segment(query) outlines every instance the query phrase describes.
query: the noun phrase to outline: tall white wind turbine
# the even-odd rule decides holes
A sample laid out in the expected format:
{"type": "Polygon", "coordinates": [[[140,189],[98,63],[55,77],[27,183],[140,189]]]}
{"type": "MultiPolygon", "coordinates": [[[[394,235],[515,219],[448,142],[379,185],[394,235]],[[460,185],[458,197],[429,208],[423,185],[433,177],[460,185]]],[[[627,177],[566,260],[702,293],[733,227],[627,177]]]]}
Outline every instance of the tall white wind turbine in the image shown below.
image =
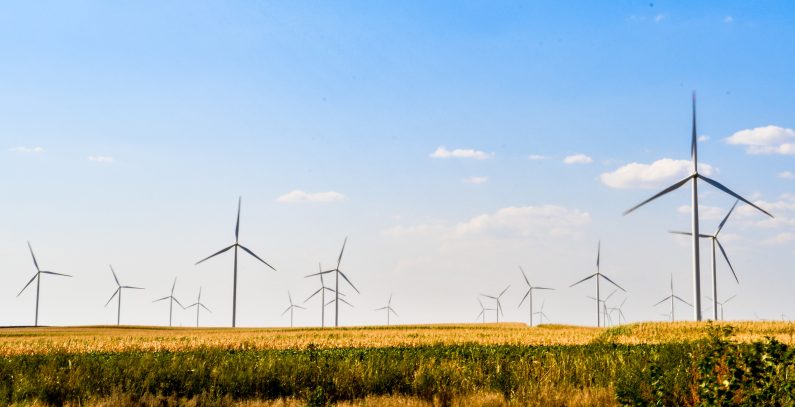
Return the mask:
{"type": "Polygon", "coordinates": [[[674,293],[673,284],[673,279],[671,274],[670,285],[670,295],[661,300],[657,303],[653,305],[655,306],[660,305],[666,301],[670,300],[670,304],[671,308],[670,310],[670,314],[664,314],[670,316],[670,321],[673,322],[675,321],[675,299],[691,307],[692,309],[692,305],[678,296],[674,293]]]}
{"type": "Polygon", "coordinates": [[[398,315],[394,309],[395,308],[391,307],[392,294],[390,294],[388,302],[386,306],[379,308],[375,309],[375,311],[380,311],[384,310],[386,311],[387,319],[387,326],[391,325],[390,324],[390,314],[393,314],[392,313],[397,317],[399,316],[398,315]]]}
{"type": "Polygon", "coordinates": [[[525,299],[529,297],[530,311],[529,315],[530,319],[530,326],[533,327],[533,314],[534,316],[533,307],[533,290],[555,290],[552,288],[534,286],[530,283],[522,267],[520,265],[519,268],[528,287],[528,289],[525,295],[519,303],[518,308],[521,306],[525,299]]]}
{"type": "Polygon", "coordinates": [[[194,303],[184,308],[186,309],[190,309],[188,308],[196,307],[197,308],[196,313],[196,326],[198,329],[199,325],[199,321],[200,309],[202,308],[206,310],[207,312],[211,312],[211,310],[202,303],[201,300],[202,288],[200,287],[197,299],[198,300],[194,303]]]}
{"type": "Polygon", "coordinates": [[[115,281],[117,285],[117,288],[107,302],[106,301],[105,308],[111,302],[114,297],[118,296],[117,313],[117,326],[120,325],[120,317],[121,305],[122,291],[125,289],[144,290],[140,287],[121,285],[113,267],[110,264],[110,269],[113,275],[115,281]]]}
{"type": "Polygon", "coordinates": [[[601,307],[602,305],[602,301],[600,295],[600,278],[603,278],[616,287],[622,291],[627,292],[624,289],[605,275],[601,273],[600,268],[600,261],[601,243],[599,240],[597,255],[596,264],[597,272],[569,286],[573,287],[594,277],[596,281],[596,294],[597,324],[598,328],[602,326],[602,322],[601,317],[602,311],[601,307]]]}
{"type": "Polygon", "coordinates": [[[153,302],[158,302],[162,301],[169,300],[169,327],[173,326],[172,325],[173,305],[176,302],[181,308],[186,309],[174,296],[174,292],[177,279],[175,276],[170,295],[165,297],[154,300],[153,302]]]}
{"type": "Polygon", "coordinates": [[[496,306],[495,310],[496,318],[496,322],[499,323],[499,318],[500,314],[503,314],[500,298],[507,292],[510,287],[510,285],[509,285],[497,295],[495,296],[483,294],[479,294],[482,296],[496,301],[496,306]]]}
{"type": "Polygon", "coordinates": [[[333,302],[335,305],[335,327],[339,327],[339,302],[342,302],[352,307],[352,305],[343,299],[340,298],[339,283],[339,277],[342,276],[345,281],[358,293],[360,293],[359,291],[348,278],[340,269],[341,260],[344,252],[347,241],[347,237],[346,236],[339,256],[337,265],[334,269],[323,271],[305,276],[306,278],[324,274],[335,273],[335,288],[332,290],[336,293],[333,302]]]}
{"type": "Polygon", "coordinates": [[[646,200],[624,212],[624,216],[628,214],[648,203],[681,187],[692,180],[691,191],[692,251],[693,279],[694,301],[694,313],[695,320],[702,321],[700,274],[699,228],[698,185],[698,180],[700,179],[720,190],[753,207],[772,218],[772,215],[731,190],[718,182],[703,175],[698,172],[697,138],[696,115],[696,98],[694,92],[692,98],[692,124],[691,147],[691,159],[692,163],[690,175],[646,200]]]}
{"type": "Polygon", "coordinates": [[[17,297],[19,297],[32,282],[36,279],[36,302],[35,313],[34,326],[38,326],[39,303],[41,275],[44,274],[54,275],[68,277],[73,277],[70,275],[49,271],[45,271],[41,270],[37,262],[35,255],[29,242],[27,242],[33,261],[37,271],[34,275],[18,294],[17,297]]]}

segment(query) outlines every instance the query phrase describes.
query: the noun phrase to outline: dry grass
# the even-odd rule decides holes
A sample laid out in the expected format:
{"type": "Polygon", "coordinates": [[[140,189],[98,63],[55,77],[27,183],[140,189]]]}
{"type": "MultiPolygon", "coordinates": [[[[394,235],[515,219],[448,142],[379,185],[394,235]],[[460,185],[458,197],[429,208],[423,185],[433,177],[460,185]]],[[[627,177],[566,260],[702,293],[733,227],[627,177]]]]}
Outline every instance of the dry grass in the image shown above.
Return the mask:
{"type": "Polygon", "coordinates": [[[579,345],[602,341],[626,344],[647,344],[692,341],[706,337],[708,325],[732,325],[735,329],[733,339],[744,343],[771,337],[788,344],[794,344],[795,324],[788,322],[676,323],[652,322],[630,324],[612,328],[599,328],[553,325],[546,325],[530,328],[523,324],[472,324],[323,329],[314,328],[282,329],[240,329],[218,328],[210,329],[131,327],[84,327],[8,328],[0,329],[0,355],[42,354],[53,352],[83,353],[90,352],[155,351],[161,350],[180,351],[204,348],[242,349],[305,349],[309,347],[328,348],[410,347],[441,344],[448,345],[471,343],[485,345],[579,345]]]}

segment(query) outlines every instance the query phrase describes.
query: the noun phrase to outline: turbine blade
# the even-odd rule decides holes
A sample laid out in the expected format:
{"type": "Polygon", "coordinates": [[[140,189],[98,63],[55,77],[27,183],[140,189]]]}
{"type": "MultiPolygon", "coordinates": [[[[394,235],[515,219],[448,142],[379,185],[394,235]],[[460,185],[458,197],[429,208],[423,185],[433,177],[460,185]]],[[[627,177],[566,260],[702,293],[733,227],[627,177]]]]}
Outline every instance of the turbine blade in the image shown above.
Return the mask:
{"type": "Polygon", "coordinates": [[[316,295],[320,293],[323,289],[324,288],[321,288],[319,289],[313,293],[308,297],[305,299],[304,303],[305,303],[316,295]]]}
{"type": "Polygon", "coordinates": [[[391,305],[391,302],[393,294],[391,292],[390,295],[388,302],[388,305],[391,305]]]}
{"type": "Polygon", "coordinates": [[[691,232],[677,231],[668,231],[669,233],[674,234],[684,235],[688,236],[692,236],[692,234],[691,232]]]}
{"type": "Polygon", "coordinates": [[[693,305],[678,296],[674,295],[673,297],[681,302],[682,302],[687,305],[691,307],[692,309],[693,305]]]}
{"type": "Polygon", "coordinates": [[[740,200],[736,200],[730,210],[720,223],[718,228],[714,235],[716,238],[720,232],[729,218],[739,201],[740,200]]]}
{"type": "Polygon", "coordinates": [[[345,300],[346,299],[340,298],[339,301],[342,302],[351,307],[355,307],[354,306],[345,300]]]}
{"type": "Polygon", "coordinates": [[[666,297],[653,305],[654,306],[656,306],[665,302],[670,299],[671,299],[672,296],[667,296],[669,297],[666,297]]]}
{"type": "Polygon", "coordinates": [[[346,275],[340,271],[339,273],[345,280],[356,292],[360,294],[359,290],[354,286],[352,282],[348,279],[346,275]]]}
{"type": "Polygon", "coordinates": [[[306,275],[305,278],[313,277],[315,276],[322,275],[334,272],[337,270],[330,270],[328,271],[323,271],[318,273],[314,273],[309,275],[306,275]]]}
{"type": "Polygon", "coordinates": [[[211,313],[213,312],[207,307],[203,304],[199,304],[200,308],[201,307],[207,311],[211,313]]]}
{"type": "Polygon", "coordinates": [[[774,218],[773,215],[744,198],[718,182],[700,174],[699,173],[698,177],[717,188],[741,201],[742,201],[758,210],[772,218],[774,218]]]}
{"type": "Polygon", "coordinates": [[[593,274],[589,276],[569,286],[570,288],[575,286],[592,278],[596,276],[598,274],[593,274]]]}
{"type": "Polygon", "coordinates": [[[71,275],[60,273],[49,271],[41,271],[41,273],[45,274],[61,276],[68,277],[72,277],[71,275]]]}
{"type": "Polygon", "coordinates": [[[631,208],[624,212],[623,215],[626,215],[634,211],[644,205],[658,198],[675,190],[679,188],[693,178],[693,175],[690,175],[685,178],[681,180],[660,192],[650,198],[631,208]]]}
{"type": "Polygon", "coordinates": [[[106,302],[105,307],[113,300],[113,299],[118,293],[120,290],[120,288],[117,288],[117,290],[113,292],[115,293],[109,298],[110,299],[106,302]]]}
{"type": "Polygon", "coordinates": [[[717,244],[724,258],[729,266],[736,281],[739,285],[739,281],[735,271],[728,257],[724,248],[718,239],[714,239],[717,244]]]}
{"type": "Polygon", "coordinates": [[[285,308],[285,311],[280,315],[283,316],[293,307],[291,305],[289,308],[288,306],[286,310],[285,308]]]}
{"type": "Polygon", "coordinates": [[[727,299],[723,301],[723,304],[725,304],[729,302],[731,300],[736,297],[736,293],[735,295],[733,295],[727,299]]]}
{"type": "Polygon", "coordinates": [[[109,265],[110,269],[112,272],[114,279],[117,284],[117,286],[119,286],[121,285],[118,279],[116,273],[115,275],[115,271],[112,266],[113,265],[109,265]]]}
{"type": "Polygon", "coordinates": [[[153,303],[158,302],[169,299],[171,297],[162,297],[164,298],[160,298],[152,301],[153,303]]]}
{"type": "Polygon", "coordinates": [[[601,276],[614,285],[618,288],[625,292],[627,291],[613,281],[608,277],[603,274],[600,274],[601,276]]]}
{"type": "Polygon", "coordinates": [[[259,257],[250,250],[244,246],[242,245],[238,245],[239,247],[249,254],[257,259],[270,268],[274,271],[276,271],[276,269],[272,266],[259,257]]]}
{"type": "Polygon", "coordinates": [[[387,307],[380,307],[382,308],[378,308],[373,311],[378,311],[387,309],[387,307]]]}
{"type": "Polygon", "coordinates": [[[187,309],[191,308],[195,306],[199,306],[199,303],[194,303],[190,305],[189,305],[186,307],[184,308],[187,309]]]}
{"type": "Polygon", "coordinates": [[[484,294],[480,294],[481,296],[492,299],[497,300],[498,298],[494,296],[484,294]]]}
{"type": "Polygon", "coordinates": [[[225,252],[233,248],[235,245],[233,244],[199,261],[194,264],[197,265],[201,263],[225,252]]]}
{"type": "Polygon", "coordinates": [[[598,241],[598,246],[597,257],[596,262],[597,270],[599,270],[600,264],[601,243],[601,242],[602,241],[598,241]]]}
{"type": "Polygon", "coordinates": [[[132,289],[143,290],[145,289],[141,287],[131,286],[123,286],[120,288],[132,289]]]}
{"type": "Polygon", "coordinates": [[[696,114],[696,95],[693,91],[692,98],[692,127],[691,150],[691,160],[694,167],[693,171],[696,172],[697,168],[697,147],[696,114]]]}
{"type": "Polygon", "coordinates": [[[17,297],[19,297],[31,283],[35,280],[38,275],[38,273],[36,273],[31,279],[23,288],[18,294],[17,297]]]}
{"type": "Polygon", "coordinates": [[[242,200],[242,196],[239,196],[238,208],[237,215],[236,227],[235,232],[236,242],[237,242],[239,238],[239,234],[240,216],[242,200]]]}
{"type": "Polygon", "coordinates": [[[500,297],[505,294],[510,287],[510,285],[508,285],[499,295],[498,297],[500,297]]]}
{"type": "Polygon", "coordinates": [[[529,281],[522,267],[520,265],[519,268],[522,274],[524,279],[529,287],[533,287],[532,286],[529,281]]]}
{"type": "Polygon", "coordinates": [[[30,242],[28,241],[27,243],[29,247],[30,252],[35,266],[38,272],[40,269],[31,246],[30,242]]]}
{"type": "Polygon", "coordinates": [[[391,312],[397,317],[399,317],[398,313],[392,309],[390,306],[389,311],[391,312]]]}
{"type": "Polygon", "coordinates": [[[540,290],[555,290],[555,288],[541,287],[533,287],[533,289],[540,290]]]}
{"type": "Polygon", "coordinates": [[[338,259],[338,264],[337,269],[340,266],[342,257],[344,252],[348,237],[346,236],[340,253],[338,259]]]}
{"type": "Polygon", "coordinates": [[[174,292],[177,279],[175,276],[174,283],[173,281],[171,292],[171,293],[173,297],[173,292],[174,292]]]}
{"type": "Polygon", "coordinates": [[[476,317],[475,319],[476,321],[484,314],[485,310],[482,310],[476,317]]]}
{"type": "Polygon", "coordinates": [[[529,295],[531,291],[532,290],[528,290],[522,299],[517,307],[518,308],[520,308],[524,301],[529,295]]]}
{"type": "Polygon", "coordinates": [[[177,300],[179,299],[177,299],[172,296],[173,301],[177,303],[181,308],[185,309],[185,307],[177,300]]]}

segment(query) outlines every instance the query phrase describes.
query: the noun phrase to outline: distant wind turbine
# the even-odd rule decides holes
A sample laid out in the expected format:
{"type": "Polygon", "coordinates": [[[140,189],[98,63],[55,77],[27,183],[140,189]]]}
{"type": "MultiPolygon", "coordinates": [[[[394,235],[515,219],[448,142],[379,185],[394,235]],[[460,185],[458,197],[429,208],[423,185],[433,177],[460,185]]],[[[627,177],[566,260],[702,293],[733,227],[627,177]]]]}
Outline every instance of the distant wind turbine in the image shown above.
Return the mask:
{"type": "Polygon", "coordinates": [[[343,244],[340,254],[339,254],[337,266],[331,270],[323,271],[306,276],[306,278],[324,274],[335,273],[335,286],[334,290],[335,294],[335,299],[332,301],[335,305],[335,327],[339,327],[339,302],[341,301],[351,306],[353,306],[343,299],[340,298],[339,285],[339,277],[342,276],[345,281],[358,293],[360,293],[359,291],[348,278],[340,269],[341,260],[344,252],[347,241],[347,237],[346,237],[343,244]]]}
{"type": "Polygon", "coordinates": [[[235,243],[195,263],[197,265],[209,259],[226,252],[234,247],[233,289],[232,323],[232,327],[236,327],[236,310],[237,288],[237,281],[238,249],[241,249],[275,271],[277,270],[269,264],[243,245],[239,244],[240,213],[242,197],[239,197],[237,217],[235,232],[235,243]]]}
{"type": "Polygon", "coordinates": [[[186,309],[190,309],[188,308],[196,307],[197,308],[196,313],[196,326],[198,329],[199,325],[199,318],[200,308],[204,308],[207,312],[211,312],[211,310],[204,305],[201,301],[201,298],[202,288],[200,287],[198,295],[197,302],[194,303],[184,308],[186,309]]]}
{"type": "Polygon", "coordinates": [[[692,253],[694,300],[694,314],[695,320],[702,321],[700,274],[700,261],[699,238],[701,235],[699,231],[698,200],[698,180],[700,179],[722,191],[751,206],[772,218],[772,215],[731,190],[718,182],[698,173],[697,135],[696,126],[696,97],[694,92],[692,98],[692,126],[691,149],[691,174],[676,183],[637,205],[624,212],[624,216],[628,214],[648,203],[683,186],[688,182],[692,180],[691,200],[692,242],[692,253]]]}
{"type": "Polygon", "coordinates": [[[539,316],[539,320],[540,324],[543,324],[545,318],[549,323],[549,319],[547,316],[543,311],[544,309],[544,305],[545,301],[544,302],[543,300],[540,308],[538,312],[535,313],[539,316]]]}
{"type": "Polygon", "coordinates": [[[607,301],[619,290],[614,288],[612,292],[602,299],[598,299],[591,296],[587,296],[589,299],[597,301],[601,305],[603,318],[604,326],[612,325],[612,319],[610,314],[608,311],[607,301]]]}
{"type": "Polygon", "coordinates": [[[657,303],[653,305],[655,306],[660,305],[666,301],[670,300],[671,305],[670,314],[665,314],[670,316],[670,321],[673,322],[675,321],[675,299],[691,307],[692,305],[678,296],[674,294],[673,283],[673,279],[671,274],[670,285],[670,295],[661,300],[657,303]]]}
{"type": "Polygon", "coordinates": [[[169,300],[169,327],[173,326],[172,325],[173,305],[176,302],[181,308],[186,309],[174,296],[175,285],[178,278],[175,277],[170,294],[171,295],[158,299],[157,299],[152,302],[158,302],[166,300],[169,300]]]}
{"type": "MultiPolygon", "coordinates": [[[[713,297],[713,313],[714,320],[718,320],[717,284],[716,259],[716,246],[719,248],[731,271],[737,283],[739,283],[736,273],[731,264],[724,248],[720,242],[718,236],[730,216],[737,205],[739,201],[737,199],[730,210],[720,223],[716,231],[713,235],[701,234],[700,238],[709,238],[712,244],[711,261],[712,271],[713,297]]],[[[671,231],[671,233],[690,236],[691,232],[671,231]]]]}
{"type": "MultiPolygon", "coordinates": [[[[720,320],[724,320],[724,312],[723,314],[724,309],[724,305],[736,297],[736,295],[732,295],[732,296],[721,302],[722,301],[714,301],[714,302],[720,309],[720,320]]],[[[706,298],[710,299],[709,297],[706,298]]],[[[717,321],[717,316],[716,319],[717,321]]]]}
{"type": "Polygon", "coordinates": [[[573,287],[594,277],[596,281],[596,298],[595,298],[597,306],[597,326],[602,327],[601,316],[602,311],[600,307],[601,306],[600,287],[600,278],[603,278],[616,287],[625,292],[627,291],[622,288],[608,277],[600,272],[600,261],[601,243],[599,240],[598,246],[596,264],[597,272],[569,286],[573,287]]]}
{"type": "Polygon", "coordinates": [[[38,326],[39,303],[41,274],[47,274],[68,277],[73,277],[70,275],[49,271],[45,271],[41,270],[37,262],[35,255],[29,242],[27,242],[33,261],[37,271],[34,275],[18,294],[17,297],[19,297],[32,282],[36,279],[36,302],[35,313],[34,326],[38,326]]]}
{"type": "Polygon", "coordinates": [[[285,310],[282,314],[282,316],[286,314],[289,310],[290,314],[290,325],[291,329],[293,326],[294,309],[300,309],[305,310],[306,308],[302,306],[294,304],[292,300],[290,292],[288,291],[289,306],[285,310]]]}
{"type": "Polygon", "coordinates": [[[322,274],[319,274],[321,284],[321,288],[320,288],[308,297],[304,302],[305,303],[318,294],[320,294],[321,298],[321,327],[324,328],[325,326],[325,312],[326,304],[325,295],[326,291],[335,292],[334,290],[326,286],[325,287],[324,278],[322,272],[322,267],[319,262],[319,272],[322,274]]]}
{"type": "Polygon", "coordinates": [[[530,326],[533,327],[533,317],[534,313],[533,310],[533,290],[555,290],[552,288],[534,286],[530,283],[522,267],[520,265],[519,268],[526,283],[528,287],[528,289],[525,295],[519,303],[518,308],[521,306],[525,299],[529,296],[530,312],[529,314],[530,318],[530,326]]]}
{"type": "Polygon", "coordinates": [[[508,285],[499,295],[493,296],[492,295],[480,294],[481,296],[492,299],[496,301],[496,306],[495,310],[496,318],[496,322],[499,323],[499,318],[500,314],[503,314],[500,298],[505,294],[510,287],[510,285],[508,285]]]}
{"type": "Polygon", "coordinates": [[[613,312],[617,312],[618,316],[618,324],[620,325],[626,322],[626,319],[624,314],[623,313],[623,307],[626,301],[626,297],[620,304],[618,307],[611,307],[606,310],[610,313],[606,314],[609,315],[613,312]]]}
{"type": "Polygon", "coordinates": [[[390,294],[388,302],[386,306],[379,308],[375,309],[375,311],[379,311],[384,310],[386,311],[387,319],[387,326],[391,325],[390,324],[390,314],[392,313],[397,317],[399,316],[391,306],[392,294],[390,294]]]}
{"type": "Polygon", "coordinates": [[[485,323],[485,315],[486,311],[492,311],[496,309],[493,309],[484,307],[484,306],[480,298],[478,298],[478,301],[481,308],[481,312],[479,313],[475,319],[476,321],[480,318],[482,323],[485,323]]]}
{"type": "Polygon", "coordinates": [[[117,325],[120,325],[120,317],[121,305],[122,289],[129,289],[144,290],[140,287],[129,286],[125,286],[121,285],[113,267],[110,264],[110,269],[113,275],[115,281],[117,285],[117,288],[107,302],[106,301],[105,308],[111,302],[114,297],[118,296],[117,315],[117,325]]]}

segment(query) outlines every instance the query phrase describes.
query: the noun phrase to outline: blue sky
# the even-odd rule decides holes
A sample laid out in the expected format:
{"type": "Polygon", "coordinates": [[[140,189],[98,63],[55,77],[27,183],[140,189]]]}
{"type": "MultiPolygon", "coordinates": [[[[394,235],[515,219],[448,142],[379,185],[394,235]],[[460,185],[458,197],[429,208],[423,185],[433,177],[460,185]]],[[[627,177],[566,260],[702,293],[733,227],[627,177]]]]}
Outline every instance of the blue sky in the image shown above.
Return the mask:
{"type": "MultiPolygon", "coordinates": [[[[0,269],[5,277],[0,296],[0,324],[29,324],[33,317],[34,291],[15,297],[34,272],[24,241],[30,240],[44,268],[75,275],[74,279],[43,278],[41,320],[45,325],[113,323],[116,309],[101,307],[115,288],[107,265],[112,263],[125,283],[146,286],[146,291],[125,296],[123,323],[166,324],[166,308],[150,301],[166,295],[175,276],[178,298],[193,298],[201,285],[213,313],[203,318],[208,325],[229,325],[231,310],[231,256],[194,266],[194,262],[233,241],[236,198],[243,195],[241,241],[279,269],[275,274],[246,259],[240,263],[239,325],[274,326],[290,323],[278,314],[287,306],[287,290],[303,300],[317,283],[303,278],[321,262],[331,265],[345,236],[350,238],[343,266],[362,292],[341,318],[345,325],[380,323],[383,317],[373,312],[392,292],[401,323],[469,321],[479,312],[476,294],[497,292],[511,283],[505,302],[506,320],[525,321],[527,308],[515,308],[523,294],[520,264],[536,283],[560,289],[536,298],[554,323],[593,324],[592,287],[564,288],[593,271],[596,243],[603,241],[603,270],[628,290],[625,313],[630,320],[664,319],[651,304],[665,296],[672,273],[679,296],[692,300],[688,243],[665,232],[688,226],[688,192],[677,192],[626,218],[621,212],[684,175],[682,160],[689,158],[690,92],[697,91],[701,158],[716,179],[772,211],[777,220],[767,221],[742,207],[726,227],[724,243],[742,284],[734,284],[725,263],[719,262],[720,298],[737,294],[725,315],[737,319],[795,317],[795,309],[787,302],[795,240],[795,133],[792,59],[795,10],[785,2],[727,2],[695,5],[670,2],[561,3],[487,2],[356,2],[315,4],[300,2],[150,2],[111,3],[89,2],[4,3],[0,14],[0,179],[4,189],[0,237],[0,269]]],[[[734,201],[702,185],[703,229],[712,230],[734,201]]],[[[298,325],[317,325],[317,303],[295,317],[298,325]]],[[[191,324],[192,313],[178,314],[177,323],[191,324]]]]}

